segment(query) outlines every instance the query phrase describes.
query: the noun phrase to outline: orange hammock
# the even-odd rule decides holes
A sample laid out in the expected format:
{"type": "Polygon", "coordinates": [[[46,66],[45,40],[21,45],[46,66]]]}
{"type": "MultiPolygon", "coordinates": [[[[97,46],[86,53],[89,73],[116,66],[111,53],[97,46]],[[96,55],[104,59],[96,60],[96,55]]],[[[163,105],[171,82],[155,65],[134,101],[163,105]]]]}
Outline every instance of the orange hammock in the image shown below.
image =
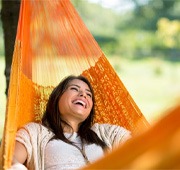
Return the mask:
{"type": "Polygon", "coordinates": [[[5,169],[10,166],[13,152],[15,135],[18,128],[30,121],[40,121],[42,115],[49,95],[54,87],[58,84],[61,79],[68,75],[72,74],[77,75],[81,74],[87,77],[92,84],[95,92],[96,104],[95,108],[96,112],[96,116],[95,121],[101,123],[107,123],[120,125],[130,130],[135,135],[150,126],[144,117],[119,78],[95,40],[84,24],[80,17],[69,0],[47,0],[43,1],[33,0],[22,0],[21,5],[20,14],[14,52],[13,59],[8,97],[4,134],[1,147],[1,152],[2,164],[5,169]]]}
{"type": "Polygon", "coordinates": [[[100,160],[83,169],[83,170],[94,169],[98,170],[107,169],[123,169],[121,170],[127,169],[140,170],[138,169],[147,170],[155,170],[180,169],[180,143],[179,145],[180,137],[180,120],[179,116],[180,112],[180,105],[177,106],[166,112],[164,117],[160,119],[157,123],[152,126],[145,132],[131,139],[122,146],[118,148],[100,160]]]}

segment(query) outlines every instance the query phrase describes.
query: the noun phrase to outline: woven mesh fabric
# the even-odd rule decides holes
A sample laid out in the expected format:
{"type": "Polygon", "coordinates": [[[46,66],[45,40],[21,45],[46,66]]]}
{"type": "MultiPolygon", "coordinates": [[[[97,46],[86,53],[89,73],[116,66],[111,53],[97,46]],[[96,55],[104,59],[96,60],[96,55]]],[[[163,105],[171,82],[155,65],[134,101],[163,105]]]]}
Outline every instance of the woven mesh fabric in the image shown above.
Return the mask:
{"type": "Polygon", "coordinates": [[[108,169],[117,169],[122,170],[127,169],[131,170],[140,169],[148,170],[167,169],[180,169],[180,164],[179,160],[180,154],[180,147],[179,143],[180,139],[180,121],[179,117],[180,109],[180,104],[176,104],[178,105],[166,111],[165,115],[148,129],[148,130],[141,134],[132,138],[121,147],[118,148],[102,159],[97,161],[97,162],[86,167],[82,170],[97,169],[95,170],[108,169]]]}

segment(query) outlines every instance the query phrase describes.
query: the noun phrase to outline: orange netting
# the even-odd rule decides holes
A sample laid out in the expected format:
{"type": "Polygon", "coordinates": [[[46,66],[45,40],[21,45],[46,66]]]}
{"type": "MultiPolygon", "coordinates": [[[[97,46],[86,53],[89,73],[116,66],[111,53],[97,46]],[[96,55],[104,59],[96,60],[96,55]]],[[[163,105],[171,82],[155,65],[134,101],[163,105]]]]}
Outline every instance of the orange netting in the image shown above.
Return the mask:
{"type": "Polygon", "coordinates": [[[180,156],[180,143],[179,145],[180,137],[180,117],[179,119],[180,111],[180,105],[177,106],[170,110],[165,113],[167,115],[162,118],[155,124],[149,128],[146,132],[131,139],[122,146],[118,148],[100,160],[84,169],[84,170],[93,169],[99,170],[104,169],[131,169],[136,170],[140,169],[143,170],[172,169],[180,169],[180,164],[179,160],[180,156]]]}
{"type": "Polygon", "coordinates": [[[20,14],[16,39],[12,66],[6,113],[6,117],[4,133],[1,149],[3,161],[3,165],[5,169],[10,166],[14,145],[14,140],[17,129],[26,123],[32,121],[39,121],[44,110],[48,97],[52,90],[59,82],[64,77],[71,74],[77,75],[82,74],[88,77],[94,88],[96,101],[96,122],[116,124],[123,126],[136,134],[150,126],[133,100],[100,48],[95,40],[84,24],[80,17],[69,0],[47,0],[43,1],[33,0],[22,0],[21,5],[20,14]]]}

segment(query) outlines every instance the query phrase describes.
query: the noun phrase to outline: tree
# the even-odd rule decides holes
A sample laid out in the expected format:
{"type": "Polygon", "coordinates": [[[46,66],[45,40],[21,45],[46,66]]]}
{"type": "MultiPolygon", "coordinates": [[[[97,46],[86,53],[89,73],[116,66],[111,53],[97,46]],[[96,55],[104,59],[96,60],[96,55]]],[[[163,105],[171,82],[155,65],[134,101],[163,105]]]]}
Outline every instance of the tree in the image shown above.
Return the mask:
{"type": "Polygon", "coordinates": [[[1,17],[3,29],[4,37],[5,56],[5,67],[6,85],[6,96],[7,94],[9,85],[10,75],[11,66],[13,53],[15,40],[17,28],[18,19],[19,15],[20,4],[20,0],[2,0],[2,4],[1,17]]]}
{"type": "Polygon", "coordinates": [[[179,6],[180,1],[172,0],[148,0],[144,1],[147,3],[142,3],[143,1],[139,0],[131,0],[133,1],[135,6],[134,11],[132,16],[133,16],[129,22],[132,23],[135,28],[139,28],[147,30],[156,30],[157,28],[157,23],[160,18],[167,18],[172,20],[180,18],[179,16],[179,12],[178,12],[174,9],[178,6],[179,6]],[[137,22],[132,22],[132,21],[136,21],[137,22]]]}

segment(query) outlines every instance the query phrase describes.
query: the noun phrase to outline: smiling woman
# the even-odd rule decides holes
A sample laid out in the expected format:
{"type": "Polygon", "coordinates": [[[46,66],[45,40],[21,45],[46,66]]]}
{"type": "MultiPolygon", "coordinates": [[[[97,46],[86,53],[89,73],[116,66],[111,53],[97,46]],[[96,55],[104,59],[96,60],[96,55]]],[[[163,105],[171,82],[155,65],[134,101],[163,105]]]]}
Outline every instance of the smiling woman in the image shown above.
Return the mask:
{"type": "Polygon", "coordinates": [[[73,129],[74,131],[78,131],[78,124],[83,121],[88,117],[91,110],[93,106],[92,93],[87,84],[81,80],[75,79],[68,84],[68,86],[62,95],[59,101],[59,108],[61,115],[62,119],[65,120],[71,124],[72,127],[74,125],[73,129]]]}
{"type": "MultiPolygon", "coordinates": [[[[70,0],[45,1],[35,0],[30,1],[22,0],[21,3],[20,15],[18,23],[18,27],[14,50],[11,75],[6,113],[5,129],[1,147],[0,166],[7,170],[11,166],[13,151],[14,151],[15,137],[17,130],[21,129],[17,134],[17,143],[15,149],[15,153],[21,154],[15,154],[16,160],[22,164],[25,162],[28,169],[39,170],[44,169],[44,167],[59,166],[58,163],[67,164],[58,160],[56,165],[43,164],[46,158],[47,163],[53,162],[46,157],[49,149],[61,141],[68,147],[72,147],[79,150],[81,161],[75,161],[71,162],[72,155],[67,156],[71,163],[67,166],[76,167],[80,167],[76,164],[80,162],[85,166],[87,157],[90,162],[94,160],[93,155],[91,158],[91,147],[101,151],[95,156],[100,157],[104,151],[104,142],[109,149],[125,140],[129,137],[129,131],[131,131],[132,135],[136,135],[148,128],[149,124],[126,89],[107,59],[92,35],[87,28],[70,1],[70,0]],[[82,75],[88,78],[92,85],[95,93],[96,102],[92,107],[91,111],[88,117],[79,117],[75,122],[67,120],[61,116],[59,109],[59,99],[69,91],[75,94],[80,94],[73,90],[85,91],[83,85],[79,83],[80,89],[68,88],[70,81],[63,81],[55,90],[49,98],[53,88],[66,76],[71,74],[76,75],[82,75]],[[81,151],[75,146],[67,143],[69,141],[77,144],[81,151]],[[95,119],[92,117],[94,105],[96,112],[95,119]],[[91,125],[96,122],[100,124],[91,125]],[[35,123],[26,124],[30,122],[37,122],[35,123]],[[67,142],[64,142],[61,137],[67,142]],[[51,141],[56,143],[49,143],[51,141]],[[48,148],[45,147],[49,144],[48,148]],[[38,122],[42,120],[42,123],[38,122]]],[[[79,112],[78,113],[87,111],[88,101],[83,96],[67,100],[70,101],[67,106],[79,112]],[[84,105],[84,107],[78,104],[84,105]]],[[[86,88],[91,89],[87,82],[86,88]]],[[[76,114],[72,114],[71,119],[76,114]]],[[[61,153],[58,149],[56,150],[61,153]]]]}
{"type": "Polygon", "coordinates": [[[44,115],[43,115],[41,123],[29,123],[27,124],[17,132],[15,150],[11,169],[15,169],[17,165],[26,169],[26,166],[29,170],[50,169],[77,169],[85,166],[104,156],[107,150],[111,150],[123,143],[131,137],[131,132],[122,127],[114,125],[94,123],[95,109],[95,99],[93,89],[88,79],[82,76],[68,76],[60,82],[58,86],[54,88],[49,98],[44,115]],[[36,161],[38,157],[39,161],[36,161]]]}

